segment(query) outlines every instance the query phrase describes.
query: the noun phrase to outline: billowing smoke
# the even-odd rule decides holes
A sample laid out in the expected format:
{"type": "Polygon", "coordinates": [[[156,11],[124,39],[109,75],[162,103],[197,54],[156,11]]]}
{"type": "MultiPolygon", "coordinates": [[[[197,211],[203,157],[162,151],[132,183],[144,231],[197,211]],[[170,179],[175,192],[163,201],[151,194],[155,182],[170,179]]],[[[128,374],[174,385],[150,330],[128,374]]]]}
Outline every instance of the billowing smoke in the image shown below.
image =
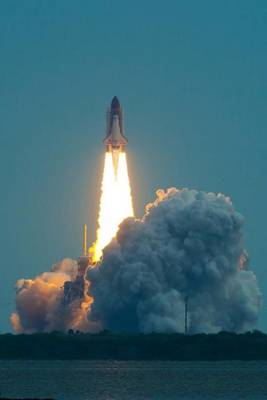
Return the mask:
{"type": "Polygon", "coordinates": [[[88,283],[84,278],[84,267],[82,273],[81,268],[82,264],[70,259],[65,259],[51,267],[51,272],[46,272],[38,276],[34,279],[22,279],[17,282],[16,289],[16,305],[17,313],[11,314],[11,323],[16,333],[26,332],[24,333],[59,331],[64,331],[71,329],[85,331],[98,329],[95,324],[89,322],[87,316],[91,301],[87,294],[88,287],[88,283]]]}
{"type": "Polygon", "coordinates": [[[188,306],[189,332],[216,332],[223,330],[242,332],[256,326],[261,297],[254,273],[244,268],[247,256],[244,250],[242,233],[243,217],[235,211],[229,198],[221,194],[207,193],[192,190],[171,188],[166,192],[159,190],[155,203],[147,205],[145,217],[141,220],[128,219],[121,224],[117,237],[105,250],[102,262],[94,269],[88,271],[88,278],[90,282],[89,293],[94,299],[89,316],[90,321],[100,321],[103,328],[118,331],[143,332],[184,332],[184,319],[185,301],[188,306]]]}
{"type": "Polygon", "coordinates": [[[42,274],[34,280],[18,280],[16,301],[17,313],[10,318],[16,332],[39,332],[74,329],[93,331],[104,329],[127,332],[184,332],[185,302],[188,309],[188,329],[190,333],[203,332],[216,332],[223,330],[242,332],[255,327],[261,302],[261,296],[254,273],[247,269],[248,257],[244,249],[242,232],[243,218],[234,208],[229,198],[221,194],[207,193],[192,190],[171,188],[165,192],[161,190],[157,192],[157,199],[146,207],[146,213],[142,220],[127,219],[121,225],[115,239],[105,248],[102,260],[93,268],[87,269],[87,264],[82,261],[64,260],[53,267],[51,272],[42,274]]]}

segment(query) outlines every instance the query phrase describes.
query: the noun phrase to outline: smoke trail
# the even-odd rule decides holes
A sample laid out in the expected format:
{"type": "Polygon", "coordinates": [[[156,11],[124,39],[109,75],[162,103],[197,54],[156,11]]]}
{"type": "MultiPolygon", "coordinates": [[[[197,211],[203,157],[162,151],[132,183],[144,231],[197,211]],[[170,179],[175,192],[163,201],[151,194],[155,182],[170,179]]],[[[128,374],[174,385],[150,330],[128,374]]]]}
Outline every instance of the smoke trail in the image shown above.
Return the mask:
{"type": "Polygon", "coordinates": [[[261,296],[254,273],[244,269],[244,262],[247,258],[243,245],[243,237],[242,233],[243,217],[235,210],[229,198],[221,194],[199,192],[192,190],[171,188],[165,192],[160,190],[154,203],[147,205],[145,217],[141,220],[128,219],[122,223],[115,239],[104,250],[103,261],[87,273],[90,282],[89,293],[94,299],[89,316],[90,321],[100,321],[102,328],[118,331],[143,332],[182,332],[184,328],[184,301],[188,298],[189,323],[189,333],[204,332],[216,332],[223,330],[241,332],[252,328],[256,325],[260,304],[261,296]]]}

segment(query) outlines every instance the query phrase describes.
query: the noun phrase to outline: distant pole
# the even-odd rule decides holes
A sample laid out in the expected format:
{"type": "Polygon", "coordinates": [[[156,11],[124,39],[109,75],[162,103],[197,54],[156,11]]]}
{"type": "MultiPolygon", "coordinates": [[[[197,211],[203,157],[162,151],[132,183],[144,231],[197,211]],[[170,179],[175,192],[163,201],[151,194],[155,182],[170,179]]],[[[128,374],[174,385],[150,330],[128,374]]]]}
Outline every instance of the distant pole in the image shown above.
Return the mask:
{"type": "Polygon", "coordinates": [[[186,297],[185,300],[184,321],[184,334],[187,335],[188,333],[188,297],[186,297]]]}

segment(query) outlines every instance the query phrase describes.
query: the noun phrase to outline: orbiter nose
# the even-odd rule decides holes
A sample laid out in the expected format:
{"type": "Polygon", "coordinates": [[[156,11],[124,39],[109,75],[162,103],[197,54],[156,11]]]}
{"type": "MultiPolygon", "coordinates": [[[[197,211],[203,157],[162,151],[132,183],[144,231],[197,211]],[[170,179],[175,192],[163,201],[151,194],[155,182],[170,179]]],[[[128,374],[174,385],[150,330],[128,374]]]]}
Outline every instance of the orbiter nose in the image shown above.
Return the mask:
{"type": "Polygon", "coordinates": [[[113,113],[117,113],[121,112],[121,109],[119,99],[118,100],[117,96],[114,96],[111,103],[111,112],[113,113]]]}

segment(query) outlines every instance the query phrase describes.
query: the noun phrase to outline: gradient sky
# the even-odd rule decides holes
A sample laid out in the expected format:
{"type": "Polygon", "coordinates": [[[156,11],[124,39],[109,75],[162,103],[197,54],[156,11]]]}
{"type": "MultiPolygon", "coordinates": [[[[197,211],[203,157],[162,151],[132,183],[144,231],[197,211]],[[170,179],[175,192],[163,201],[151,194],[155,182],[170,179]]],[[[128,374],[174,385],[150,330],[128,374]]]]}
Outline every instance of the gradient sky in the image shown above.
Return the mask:
{"type": "MultiPolygon", "coordinates": [[[[224,193],[231,196],[235,206],[245,217],[246,247],[251,257],[251,267],[256,273],[265,300],[267,296],[267,238],[266,231],[267,181],[267,4],[266,0],[153,1],[17,0],[2,0],[0,6],[0,164],[0,177],[2,192],[0,203],[1,228],[0,331],[10,331],[9,315],[14,308],[15,284],[18,278],[29,278],[49,269],[52,264],[65,257],[77,258],[81,251],[81,227],[84,222],[88,223],[90,240],[95,239],[96,213],[99,196],[103,151],[102,140],[105,134],[105,111],[112,97],[117,94],[123,104],[125,113],[125,133],[129,140],[128,156],[135,208],[138,216],[142,216],[144,205],[153,199],[155,190],[172,186],[193,188],[224,193]]],[[[264,302],[258,328],[267,331],[267,306],[264,302]]]]}

